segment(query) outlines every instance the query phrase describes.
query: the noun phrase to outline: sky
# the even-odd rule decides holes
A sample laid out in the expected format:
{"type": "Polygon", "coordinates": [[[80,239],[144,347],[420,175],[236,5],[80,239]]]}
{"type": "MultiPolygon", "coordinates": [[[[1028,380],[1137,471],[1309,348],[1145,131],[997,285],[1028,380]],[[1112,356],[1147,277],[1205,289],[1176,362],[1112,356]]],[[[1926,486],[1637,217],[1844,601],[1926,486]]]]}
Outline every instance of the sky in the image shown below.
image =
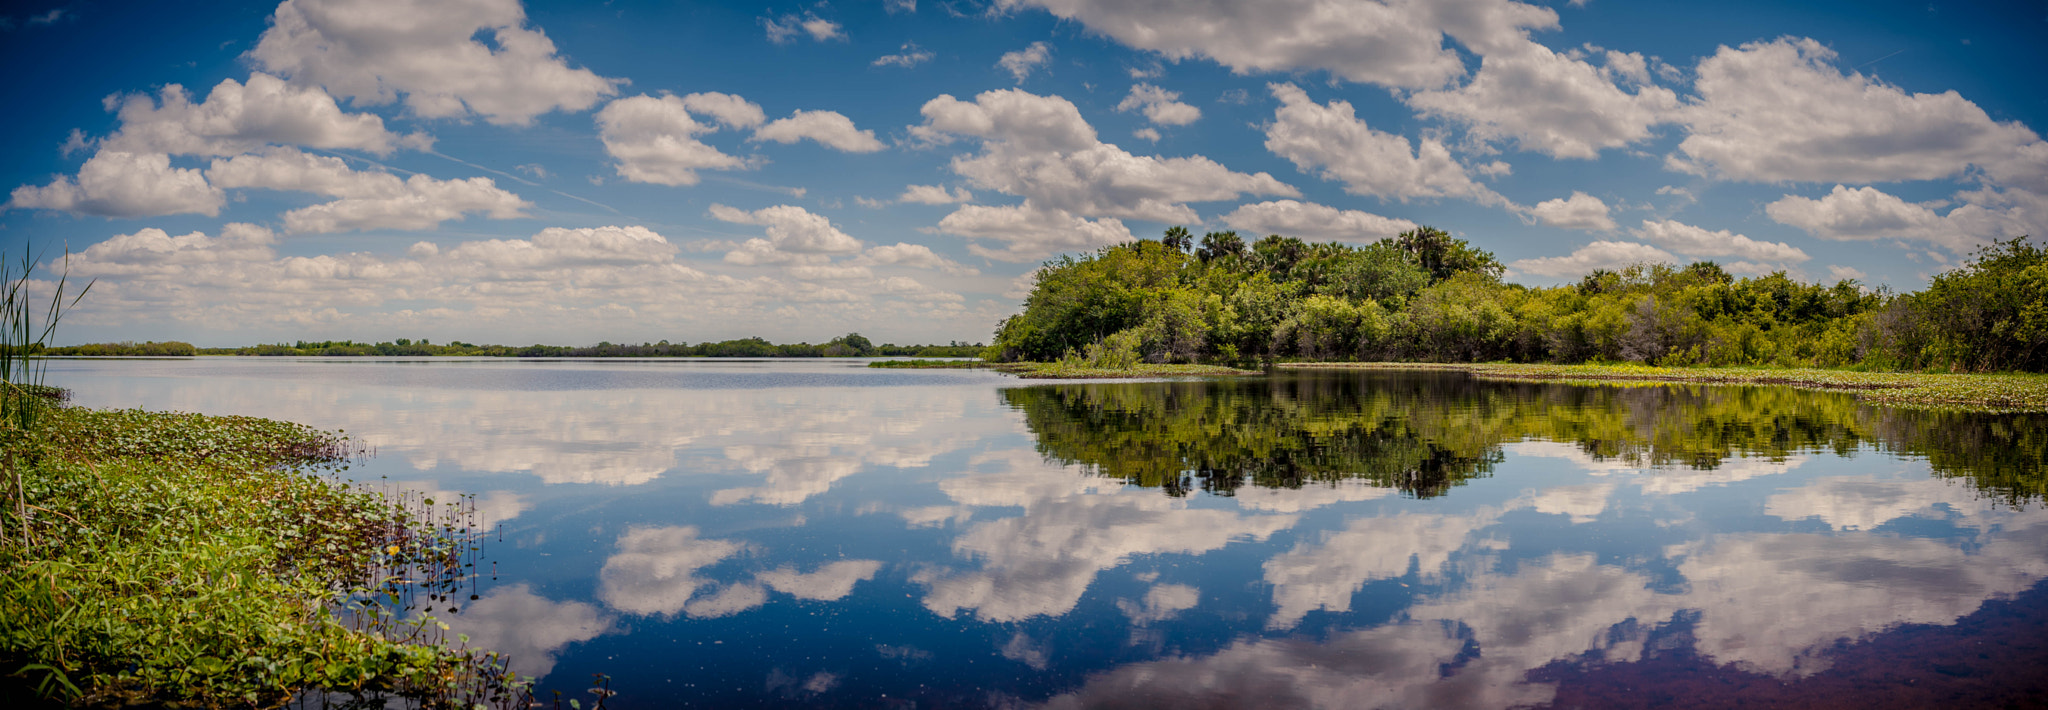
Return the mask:
{"type": "Polygon", "coordinates": [[[41,272],[97,281],[60,329],[58,343],[178,339],[205,346],[334,339],[573,344],[761,338],[816,342],[857,331],[878,342],[982,342],[1020,303],[1043,260],[1162,233],[1168,226],[1365,244],[1420,225],[1436,226],[1498,255],[1514,282],[1547,286],[1634,263],[1714,260],[1740,276],[1783,271],[1802,280],[1915,290],[1992,240],[2048,233],[2047,3],[1761,2],[1678,3],[1348,0],[898,0],[747,4],[485,0],[301,0],[209,3],[9,2],[0,16],[1,85],[0,245],[11,260],[41,253],[41,272]]]}

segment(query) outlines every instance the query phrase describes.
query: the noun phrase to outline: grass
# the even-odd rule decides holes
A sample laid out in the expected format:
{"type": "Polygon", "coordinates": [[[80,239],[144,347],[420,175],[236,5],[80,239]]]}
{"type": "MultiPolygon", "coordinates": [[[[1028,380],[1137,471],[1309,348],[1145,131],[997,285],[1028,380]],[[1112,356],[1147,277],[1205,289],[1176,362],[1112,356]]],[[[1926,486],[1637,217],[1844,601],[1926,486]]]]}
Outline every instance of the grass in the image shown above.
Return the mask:
{"type": "Polygon", "coordinates": [[[886,360],[869,363],[868,367],[902,369],[992,369],[1024,379],[1123,379],[1198,376],[1242,376],[1263,374],[1259,371],[1212,365],[1190,364],[1159,364],[1141,363],[1115,368],[1089,366],[1083,361],[991,363],[977,360],[886,360]]]}
{"type": "Polygon", "coordinates": [[[407,698],[425,707],[526,706],[529,689],[493,654],[462,648],[467,639],[444,639],[445,625],[424,611],[461,593],[477,552],[459,522],[461,501],[390,499],[337,480],[350,464],[348,439],[297,425],[255,418],[51,407],[39,433],[11,437],[10,452],[21,473],[19,510],[7,509],[9,539],[0,546],[0,670],[0,695],[32,694],[69,706],[141,704],[204,707],[279,707],[306,691],[407,698]]]}
{"type": "Polygon", "coordinates": [[[1428,369],[1468,372],[1482,379],[1512,381],[1538,381],[1596,385],[1680,383],[1784,385],[1806,390],[1851,391],[1859,398],[1873,403],[1912,408],[1987,412],[2048,412],[2048,374],[1937,374],[1864,372],[1817,369],[1733,368],[1672,368],[1637,365],[1567,365],[1490,363],[1468,364],[1403,363],[1293,363],[1279,366],[1289,368],[1428,369]]]}

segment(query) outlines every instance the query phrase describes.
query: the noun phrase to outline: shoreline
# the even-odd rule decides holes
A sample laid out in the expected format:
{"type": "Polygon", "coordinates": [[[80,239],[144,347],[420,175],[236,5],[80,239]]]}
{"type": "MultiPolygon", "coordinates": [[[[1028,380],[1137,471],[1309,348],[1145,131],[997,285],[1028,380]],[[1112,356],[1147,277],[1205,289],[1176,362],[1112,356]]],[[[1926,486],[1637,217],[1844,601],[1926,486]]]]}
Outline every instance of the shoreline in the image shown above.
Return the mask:
{"type": "Polygon", "coordinates": [[[1874,404],[1927,409],[1947,409],[1997,413],[2025,413],[2048,412],[2048,374],[1949,374],[1866,372],[1818,369],[1732,368],[1674,368],[1634,365],[1573,365],[1490,363],[1387,363],[1308,362],[1275,364],[1274,369],[1342,369],[1458,371],[1486,380],[1516,382],[1546,382],[1600,386],[1675,384],[1714,385],[1779,385],[1808,390],[1847,392],[1874,404]]]}

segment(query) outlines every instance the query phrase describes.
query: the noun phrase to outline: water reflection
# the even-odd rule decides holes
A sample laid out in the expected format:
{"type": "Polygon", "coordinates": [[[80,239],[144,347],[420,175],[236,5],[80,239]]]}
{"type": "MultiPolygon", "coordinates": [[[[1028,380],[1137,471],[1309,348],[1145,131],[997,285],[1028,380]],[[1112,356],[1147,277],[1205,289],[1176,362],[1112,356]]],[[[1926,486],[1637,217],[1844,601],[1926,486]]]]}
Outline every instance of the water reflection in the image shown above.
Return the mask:
{"type": "Polygon", "coordinates": [[[1885,641],[1911,625],[1954,626],[2000,598],[2042,603],[2048,568],[2048,512],[2042,509],[2048,422],[2038,415],[1993,416],[1869,408],[1847,395],[1773,388],[1605,387],[1494,383],[1439,373],[1301,372],[1247,380],[1030,385],[982,373],[865,371],[850,363],[285,363],[205,360],[187,363],[64,363],[52,374],[83,403],[260,415],[348,430],[379,450],[366,475],[380,485],[438,498],[471,493],[478,516],[505,529],[497,582],[449,621],[478,644],[511,652],[515,668],[569,688],[593,671],[613,675],[619,707],[778,705],[885,706],[1507,707],[1548,702],[1614,668],[1644,669],[1629,682],[1713,671],[1754,674],[1795,684],[1736,684],[1752,692],[1826,679],[1844,650],[1885,641]]]}

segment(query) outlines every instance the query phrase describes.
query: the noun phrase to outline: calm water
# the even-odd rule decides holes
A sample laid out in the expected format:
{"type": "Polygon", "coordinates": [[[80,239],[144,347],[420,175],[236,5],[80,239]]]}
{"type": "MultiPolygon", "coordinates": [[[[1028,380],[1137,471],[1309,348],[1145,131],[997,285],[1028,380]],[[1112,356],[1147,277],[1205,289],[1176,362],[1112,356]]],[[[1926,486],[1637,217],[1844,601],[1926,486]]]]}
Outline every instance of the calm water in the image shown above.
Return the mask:
{"type": "Polygon", "coordinates": [[[218,360],[60,361],[49,375],[81,404],[265,416],[347,431],[377,451],[355,474],[367,485],[474,496],[484,526],[502,529],[481,594],[448,621],[550,687],[574,691],[599,671],[614,678],[615,706],[1049,707],[1470,707],[1781,703],[1859,707],[2047,703],[2048,515],[2041,504],[2048,418],[1931,414],[1859,406],[1851,397],[1774,388],[1580,387],[1486,383],[1455,375],[1309,372],[1238,381],[1031,384],[986,372],[868,370],[855,361],[218,360]]]}

